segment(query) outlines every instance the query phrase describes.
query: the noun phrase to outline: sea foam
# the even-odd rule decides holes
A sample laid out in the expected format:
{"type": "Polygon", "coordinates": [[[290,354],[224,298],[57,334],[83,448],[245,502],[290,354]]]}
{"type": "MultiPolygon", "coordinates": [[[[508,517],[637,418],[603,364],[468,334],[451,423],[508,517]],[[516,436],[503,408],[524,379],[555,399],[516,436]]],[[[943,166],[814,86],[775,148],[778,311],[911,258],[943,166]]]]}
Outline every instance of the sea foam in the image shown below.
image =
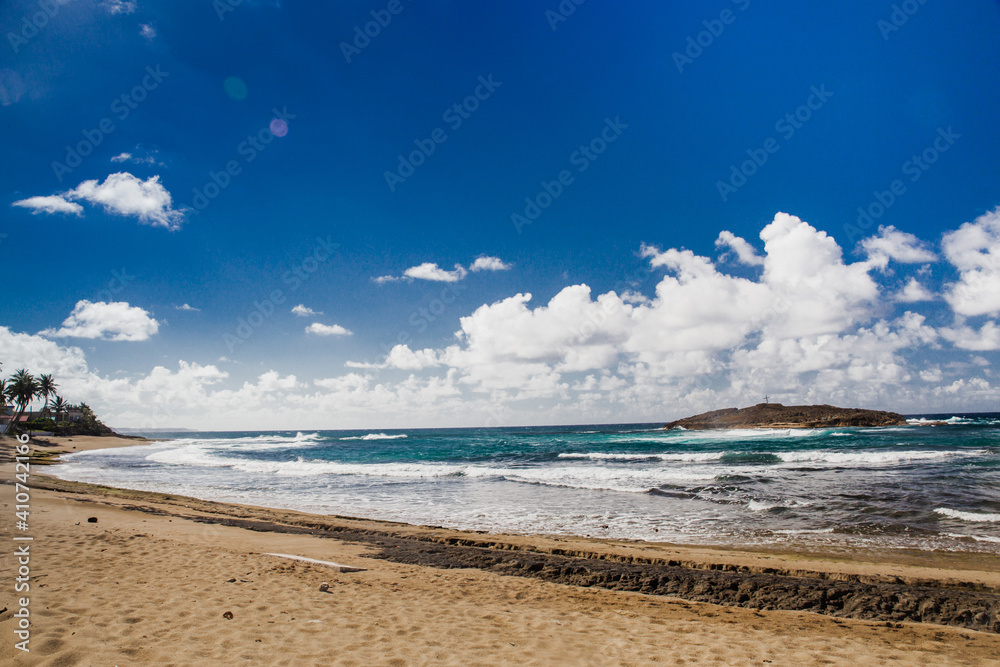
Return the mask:
{"type": "Polygon", "coordinates": [[[960,511],[948,508],[936,508],[934,511],[939,514],[952,518],[958,519],[971,522],[1000,522],[1000,513],[984,513],[960,511]]]}

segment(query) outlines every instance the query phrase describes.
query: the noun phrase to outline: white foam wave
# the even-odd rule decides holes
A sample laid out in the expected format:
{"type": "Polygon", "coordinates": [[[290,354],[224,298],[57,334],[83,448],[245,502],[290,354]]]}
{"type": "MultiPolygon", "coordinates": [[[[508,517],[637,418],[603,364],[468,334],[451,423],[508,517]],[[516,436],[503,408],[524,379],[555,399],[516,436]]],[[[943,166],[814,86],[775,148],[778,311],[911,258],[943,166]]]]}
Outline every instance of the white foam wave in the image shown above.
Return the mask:
{"type": "Polygon", "coordinates": [[[929,419],[925,417],[917,418],[911,418],[906,420],[908,424],[915,425],[938,424],[955,424],[970,423],[973,421],[964,417],[953,416],[946,419],[929,419]]]}
{"type": "MultiPolygon", "coordinates": [[[[967,456],[979,456],[989,453],[985,450],[949,451],[911,450],[891,451],[887,450],[871,451],[851,451],[804,450],[788,452],[756,452],[760,454],[771,454],[784,463],[806,463],[845,465],[883,465],[914,461],[940,459],[967,456]]],[[[743,454],[753,454],[754,452],[721,451],[723,452],[699,452],[668,454],[664,453],[615,453],[601,452],[579,453],[559,453],[558,458],[616,461],[644,461],[657,460],[665,462],[686,462],[699,463],[719,461],[725,457],[743,454]]]]}
{"type": "Polygon", "coordinates": [[[347,463],[299,458],[293,461],[256,461],[243,458],[219,456],[198,446],[187,446],[150,454],[145,459],[165,464],[220,468],[224,467],[248,473],[303,477],[336,475],[404,479],[420,479],[458,477],[503,479],[514,482],[583,489],[622,491],[632,493],[646,493],[650,489],[669,482],[683,483],[713,480],[716,471],[688,469],[682,471],[615,469],[597,465],[529,468],[515,468],[483,465],[436,463],[347,463]]]}
{"type": "Polygon", "coordinates": [[[878,451],[866,451],[838,452],[818,450],[806,450],[797,452],[781,452],[775,454],[785,463],[826,463],[840,465],[882,465],[924,460],[943,459],[964,456],[975,456],[984,454],[986,450],[951,451],[913,450],[891,451],[882,450],[878,451]]]}
{"type": "Polygon", "coordinates": [[[754,512],[760,512],[783,506],[777,503],[769,503],[753,500],[752,500],[747,504],[747,509],[754,512]]]}
{"type": "Polygon", "coordinates": [[[834,532],[834,528],[830,527],[831,528],[813,529],[787,529],[773,530],[772,532],[776,534],[792,535],[805,534],[826,534],[834,532]]]}
{"type": "Polygon", "coordinates": [[[640,470],[613,468],[598,466],[502,469],[502,477],[509,481],[559,487],[595,490],[608,490],[643,494],[666,483],[680,483],[703,482],[714,479],[715,472],[707,469],[665,470],[660,469],[648,470],[640,470]]]}
{"type": "Polygon", "coordinates": [[[934,512],[948,517],[971,522],[992,522],[990,523],[1000,522],[1000,513],[988,513],[968,512],[956,510],[948,508],[936,508],[934,512]]]}
{"type": "Polygon", "coordinates": [[[721,458],[724,453],[718,452],[692,453],[683,454],[631,453],[615,453],[594,452],[590,453],[562,453],[557,456],[560,458],[598,460],[640,461],[653,459],[663,461],[690,462],[700,462],[717,460],[721,458]]]}
{"type": "Polygon", "coordinates": [[[361,440],[365,441],[378,440],[387,440],[407,438],[407,434],[397,434],[375,433],[372,433],[361,436],[349,436],[340,438],[340,440],[361,440]]]}
{"type": "Polygon", "coordinates": [[[961,539],[963,538],[978,541],[994,543],[1000,543],[1000,537],[970,535],[949,533],[945,533],[946,536],[961,539]]]}
{"type": "Polygon", "coordinates": [[[828,434],[831,429],[813,428],[791,428],[785,429],[749,428],[747,429],[690,430],[679,431],[674,428],[663,433],[669,435],[672,442],[716,441],[735,440],[805,439],[828,434]]]}

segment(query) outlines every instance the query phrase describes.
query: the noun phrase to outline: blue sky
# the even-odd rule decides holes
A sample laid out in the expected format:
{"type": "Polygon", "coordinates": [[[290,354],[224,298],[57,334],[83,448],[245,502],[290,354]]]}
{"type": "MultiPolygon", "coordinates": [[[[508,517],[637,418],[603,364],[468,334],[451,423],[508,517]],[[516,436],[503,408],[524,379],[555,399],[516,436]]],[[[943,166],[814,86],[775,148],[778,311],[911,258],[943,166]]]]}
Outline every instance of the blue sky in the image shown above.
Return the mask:
{"type": "Polygon", "coordinates": [[[4,154],[1,247],[15,262],[0,309],[0,361],[6,374],[22,366],[55,373],[68,400],[88,400],[112,425],[217,428],[383,427],[661,420],[694,410],[756,403],[765,392],[783,401],[866,405],[910,411],[996,409],[1000,395],[992,368],[1000,342],[1000,166],[998,2],[766,3],[743,0],[690,5],[517,2],[496,5],[435,1],[304,3],[259,0],[159,3],[140,0],[13,0],[0,7],[0,97],[4,154]]]}

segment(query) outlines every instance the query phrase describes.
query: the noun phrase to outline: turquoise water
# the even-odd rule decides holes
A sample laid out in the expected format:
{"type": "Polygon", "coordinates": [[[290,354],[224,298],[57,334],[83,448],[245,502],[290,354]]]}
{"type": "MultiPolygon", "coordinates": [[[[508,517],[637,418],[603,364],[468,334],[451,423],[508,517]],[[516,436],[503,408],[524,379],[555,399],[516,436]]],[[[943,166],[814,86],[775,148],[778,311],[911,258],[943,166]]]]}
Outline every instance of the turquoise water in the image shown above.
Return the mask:
{"type": "Polygon", "coordinates": [[[924,416],[923,420],[944,419],[949,423],[930,427],[914,417],[907,427],[707,431],[661,430],[657,424],[475,429],[419,429],[364,431],[178,433],[171,440],[151,445],[73,454],[56,472],[64,478],[234,502],[466,529],[524,533],[572,534],[687,543],[741,545],[795,543],[1000,552],[1000,414],[924,416]]]}

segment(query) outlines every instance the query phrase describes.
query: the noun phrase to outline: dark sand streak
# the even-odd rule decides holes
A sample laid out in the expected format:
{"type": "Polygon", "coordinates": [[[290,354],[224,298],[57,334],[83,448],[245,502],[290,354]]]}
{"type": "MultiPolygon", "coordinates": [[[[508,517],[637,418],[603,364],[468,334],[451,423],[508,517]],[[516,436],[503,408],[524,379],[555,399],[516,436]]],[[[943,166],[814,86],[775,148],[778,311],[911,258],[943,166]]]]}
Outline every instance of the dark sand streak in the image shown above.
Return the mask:
{"type": "MultiPolygon", "coordinates": [[[[368,545],[380,551],[367,557],[407,564],[440,568],[474,568],[502,575],[528,577],[561,584],[675,597],[687,600],[754,609],[808,611],[835,617],[892,623],[907,622],[937,623],[1000,634],[1000,594],[985,585],[958,582],[949,584],[882,576],[878,577],[756,568],[726,564],[700,564],[697,568],[681,561],[652,559],[556,549],[541,551],[491,539],[442,537],[429,527],[416,527],[390,522],[372,522],[387,529],[375,530],[343,525],[351,517],[319,517],[278,510],[263,511],[166,494],[121,490],[39,476],[34,479],[36,487],[71,493],[95,492],[120,499],[132,499],[179,507],[177,512],[142,504],[114,505],[123,509],[263,532],[309,535],[368,545]],[[181,508],[196,511],[200,514],[185,513],[181,508]]],[[[89,497],[84,502],[101,502],[89,497]]]]}

